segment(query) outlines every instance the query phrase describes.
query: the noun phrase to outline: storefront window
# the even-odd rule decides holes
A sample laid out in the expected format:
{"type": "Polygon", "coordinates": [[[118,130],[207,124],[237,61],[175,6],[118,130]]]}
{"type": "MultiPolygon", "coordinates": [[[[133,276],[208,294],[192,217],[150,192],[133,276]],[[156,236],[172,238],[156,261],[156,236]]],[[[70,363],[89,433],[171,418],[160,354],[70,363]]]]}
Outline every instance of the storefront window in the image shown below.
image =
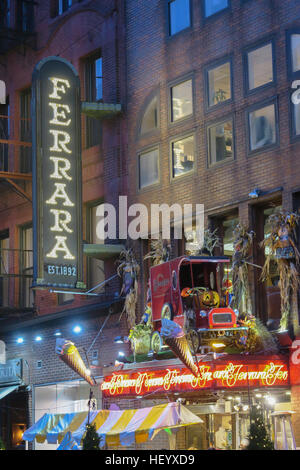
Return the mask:
{"type": "MultiPolygon", "coordinates": [[[[60,382],[52,385],[38,386],[34,388],[34,421],[36,422],[46,413],[70,413],[84,411],[88,411],[88,404],[90,389],[90,385],[86,382],[76,380],[78,381],[72,381],[60,382]]],[[[59,444],[48,444],[46,440],[43,444],[35,443],[35,450],[56,450],[59,444]]],[[[101,403],[99,396],[95,396],[96,401],[95,404],[97,409],[98,403],[101,403]]],[[[94,394],[95,395],[96,391],[95,389],[94,394]]]]}

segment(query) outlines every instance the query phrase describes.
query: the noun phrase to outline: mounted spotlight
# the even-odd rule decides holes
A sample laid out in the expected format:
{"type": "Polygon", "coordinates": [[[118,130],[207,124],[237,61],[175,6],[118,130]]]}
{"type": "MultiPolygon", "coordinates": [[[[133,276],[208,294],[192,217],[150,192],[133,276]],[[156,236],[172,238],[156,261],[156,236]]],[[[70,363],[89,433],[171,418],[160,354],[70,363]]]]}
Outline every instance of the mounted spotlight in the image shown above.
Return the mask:
{"type": "Polygon", "coordinates": [[[80,325],[76,325],[73,329],[73,332],[77,334],[78,334],[82,331],[82,327],[80,325]]]}
{"type": "Polygon", "coordinates": [[[253,199],[258,198],[261,193],[261,192],[262,191],[257,188],[254,189],[254,190],[249,193],[249,197],[253,199]]]}
{"type": "Polygon", "coordinates": [[[24,343],[24,338],[22,337],[18,337],[16,341],[19,345],[20,344],[24,343]]]}

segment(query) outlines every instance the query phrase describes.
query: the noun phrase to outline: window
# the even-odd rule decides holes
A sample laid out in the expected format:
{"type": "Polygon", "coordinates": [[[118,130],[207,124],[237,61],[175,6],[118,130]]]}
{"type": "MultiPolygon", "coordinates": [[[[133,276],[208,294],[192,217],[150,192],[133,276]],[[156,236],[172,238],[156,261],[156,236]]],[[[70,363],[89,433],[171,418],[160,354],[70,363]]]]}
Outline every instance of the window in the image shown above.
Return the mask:
{"type": "Polygon", "coordinates": [[[67,292],[63,293],[58,294],[58,304],[60,305],[64,305],[62,304],[68,303],[74,300],[74,295],[67,292]]]}
{"type": "Polygon", "coordinates": [[[292,102],[292,112],[293,126],[292,124],[293,131],[293,135],[296,136],[300,136],[300,103],[298,104],[293,104],[292,102]]]}
{"type": "Polygon", "coordinates": [[[21,238],[20,269],[20,273],[22,277],[22,281],[20,293],[20,306],[25,307],[32,308],[34,301],[34,294],[31,288],[33,273],[33,236],[32,225],[28,226],[21,227],[21,238]]]}
{"type": "MultiPolygon", "coordinates": [[[[103,97],[103,88],[102,61],[102,57],[98,54],[92,56],[85,60],[84,67],[85,100],[88,102],[97,102],[102,101],[103,97]]],[[[85,144],[87,148],[100,144],[102,139],[102,128],[101,123],[99,120],[86,116],[86,123],[85,144]]]]}
{"type": "MultiPolygon", "coordinates": [[[[20,142],[32,142],[31,127],[31,87],[21,92],[20,97],[20,142]]],[[[31,173],[32,169],[32,151],[31,147],[24,146],[20,146],[20,162],[19,164],[21,173],[31,173]]]]}
{"type": "MultiPolygon", "coordinates": [[[[88,263],[88,282],[90,289],[101,283],[105,280],[105,268],[104,261],[100,259],[93,258],[89,258],[88,263]]],[[[88,226],[89,240],[91,244],[103,245],[105,241],[98,237],[96,228],[98,220],[97,212],[97,208],[102,204],[97,203],[92,205],[88,208],[89,212],[88,216],[89,228],[88,226]]],[[[93,291],[95,293],[105,293],[105,286],[102,286],[93,291]]]]}
{"type": "Polygon", "coordinates": [[[8,230],[7,230],[0,233],[0,307],[9,306],[9,280],[8,276],[9,272],[9,234],[8,230]]]}
{"type": "Polygon", "coordinates": [[[171,87],[171,120],[172,122],[180,120],[185,118],[193,114],[193,107],[192,84],[192,80],[190,79],[178,84],[171,87]]]}
{"type": "Polygon", "coordinates": [[[233,123],[231,120],[213,125],[208,128],[209,154],[209,165],[213,165],[220,162],[228,160],[233,159],[234,155],[233,150],[233,123]]]}
{"type": "Polygon", "coordinates": [[[256,109],[248,113],[248,119],[250,142],[250,151],[254,151],[275,144],[277,140],[276,123],[276,116],[275,103],[256,109]]]}
{"type": "Polygon", "coordinates": [[[216,13],[229,7],[229,0],[204,0],[204,5],[205,17],[208,17],[213,15],[216,13]]]}
{"type": "Polygon", "coordinates": [[[188,137],[172,142],[171,146],[172,158],[172,177],[175,178],[178,176],[191,172],[194,168],[195,157],[194,156],[194,136],[188,136],[188,137]]]}
{"type": "Polygon", "coordinates": [[[142,135],[152,131],[158,128],[159,127],[158,120],[158,98],[156,95],[149,103],[143,116],[140,130],[140,134],[142,135]]]}
{"type": "Polygon", "coordinates": [[[54,0],[52,1],[51,12],[51,16],[54,17],[61,15],[71,7],[74,2],[75,4],[74,0],[54,0]]]}
{"type": "MultiPolygon", "coordinates": [[[[10,129],[10,125],[9,116],[10,112],[9,107],[9,97],[6,97],[6,105],[0,105],[0,139],[7,140],[9,139],[10,129]]],[[[0,143],[0,171],[8,171],[8,144],[4,143],[0,143]]]]}
{"type": "Polygon", "coordinates": [[[294,73],[300,71],[300,31],[299,33],[291,34],[291,52],[292,68],[292,72],[294,73]]]}
{"type": "Polygon", "coordinates": [[[10,0],[1,0],[0,3],[0,27],[9,28],[10,26],[10,0]]]}
{"type": "Polygon", "coordinates": [[[169,35],[173,35],[191,26],[190,0],[173,0],[168,2],[169,12],[169,35]]]}
{"type": "Polygon", "coordinates": [[[247,88],[249,91],[260,87],[268,84],[274,82],[273,59],[273,45],[271,42],[252,50],[248,52],[246,56],[247,66],[247,73],[248,79],[247,88]]]}
{"type": "Polygon", "coordinates": [[[158,158],[159,160],[159,151],[157,148],[141,153],[139,156],[139,189],[142,189],[146,187],[154,184],[159,181],[158,158]]]}
{"type": "Polygon", "coordinates": [[[17,29],[23,32],[25,32],[29,33],[34,31],[34,2],[29,0],[18,0],[17,5],[16,15],[16,19],[17,29]]]}
{"type": "Polygon", "coordinates": [[[224,102],[230,100],[232,96],[231,85],[231,64],[229,61],[215,67],[211,68],[207,71],[208,87],[208,105],[213,106],[224,102]]]}

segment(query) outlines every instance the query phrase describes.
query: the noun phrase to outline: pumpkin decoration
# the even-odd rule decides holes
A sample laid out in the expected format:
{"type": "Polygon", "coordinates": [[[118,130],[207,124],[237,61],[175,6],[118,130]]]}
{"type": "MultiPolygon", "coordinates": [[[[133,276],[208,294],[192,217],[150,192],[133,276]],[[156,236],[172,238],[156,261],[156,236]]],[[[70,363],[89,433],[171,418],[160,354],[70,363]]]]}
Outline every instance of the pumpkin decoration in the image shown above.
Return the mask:
{"type": "Polygon", "coordinates": [[[207,290],[205,291],[204,291],[198,295],[200,309],[208,309],[215,308],[219,307],[220,303],[220,298],[217,292],[212,290],[207,290]]]}

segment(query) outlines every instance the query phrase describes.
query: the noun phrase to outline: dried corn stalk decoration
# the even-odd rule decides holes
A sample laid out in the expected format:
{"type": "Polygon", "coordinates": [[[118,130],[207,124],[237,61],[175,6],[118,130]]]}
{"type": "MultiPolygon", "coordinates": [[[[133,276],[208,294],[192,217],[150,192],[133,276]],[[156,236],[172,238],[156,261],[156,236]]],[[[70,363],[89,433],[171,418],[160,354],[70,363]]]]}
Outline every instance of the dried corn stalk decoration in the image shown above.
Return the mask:
{"type": "MultiPolygon", "coordinates": [[[[206,255],[213,256],[215,248],[221,248],[222,246],[220,242],[220,239],[217,234],[218,230],[219,229],[212,230],[209,228],[205,230],[204,229],[203,245],[200,247],[190,251],[186,254],[193,256],[206,255]]],[[[189,241],[188,237],[187,236],[187,241],[189,241]]]]}
{"type": "Polygon", "coordinates": [[[161,236],[159,239],[151,241],[151,250],[146,256],[145,254],[144,260],[149,259],[151,259],[154,266],[160,264],[164,262],[169,261],[170,257],[171,248],[170,243],[169,245],[167,241],[162,240],[161,236]]]}
{"type": "Polygon", "coordinates": [[[125,299],[124,308],[121,314],[121,317],[125,310],[126,313],[128,325],[130,329],[134,327],[136,323],[136,309],[138,290],[138,278],[140,267],[137,262],[135,258],[133,250],[130,248],[122,251],[117,262],[118,264],[117,273],[122,279],[122,286],[121,290],[120,295],[125,295],[125,299]]]}
{"type": "Polygon", "coordinates": [[[281,209],[276,211],[268,217],[267,221],[271,228],[271,233],[265,238],[261,244],[266,250],[266,260],[263,268],[262,279],[264,282],[270,274],[270,263],[273,258],[276,261],[279,274],[279,282],[281,301],[281,312],[280,331],[284,330],[288,328],[290,317],[290,312],[291,296],[296,293],[299,287],[299,276],[298,271],[300,255],[295,243],[296,237],[296,229],[299,219],[299,215],[295,213],[281,209]]]}
{"type": "Polygon", "coordinates": [[[233,245],[234,251],[232,259],[232,266],[231,270],[233,285],[233,297],[232,306],[237,309],[242,313],[247,314],[252,314],[252,310],[248,272],[248,260],[251,253],[253,242],[254,234],[253,230],[249,232],[245,225],[240,223],[233,229],[233,245]]]}

